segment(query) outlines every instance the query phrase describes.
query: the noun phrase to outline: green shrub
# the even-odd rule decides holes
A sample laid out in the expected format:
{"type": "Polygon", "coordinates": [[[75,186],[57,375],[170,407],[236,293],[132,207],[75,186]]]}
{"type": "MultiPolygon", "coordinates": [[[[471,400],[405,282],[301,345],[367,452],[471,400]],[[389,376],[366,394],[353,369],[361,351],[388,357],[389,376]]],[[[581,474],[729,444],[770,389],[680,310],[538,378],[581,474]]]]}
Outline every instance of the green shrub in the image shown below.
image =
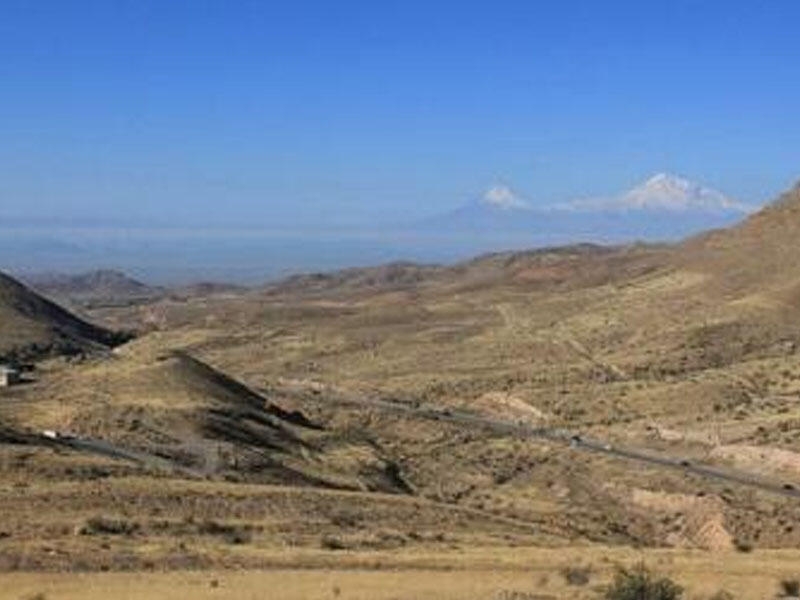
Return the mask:
{"type": "Polygon", "coordinates": [[[679,600],[682,596],[684,589],[668,578],[656,578],[644,565],[640,564],[632,569],[620,569],[617,573],[613,583],[605,595],[606,600],[679,600]]]}

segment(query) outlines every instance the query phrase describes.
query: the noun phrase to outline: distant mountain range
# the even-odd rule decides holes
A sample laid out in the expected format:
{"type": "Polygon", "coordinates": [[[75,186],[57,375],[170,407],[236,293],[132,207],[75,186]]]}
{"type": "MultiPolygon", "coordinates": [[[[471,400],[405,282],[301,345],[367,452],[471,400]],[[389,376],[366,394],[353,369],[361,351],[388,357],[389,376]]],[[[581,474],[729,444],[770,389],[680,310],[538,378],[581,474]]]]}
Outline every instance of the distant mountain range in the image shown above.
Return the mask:
{"type": "Polygon", "coordinates": [[[422,221],[418,225],[421,229],[448,232],[521,233],[581,241],[674,240],[703,230],[729,226],[753,211],[754,207],[739,202],[716,190],[674,175],[660,173],[631,189],[613,197],[579,199],[568,203],[540,206],[535,205],[506,185],[493,185],[479,198],[453,211],[422,221]]]}
{"type": "Polygon", "coordinates": [[[176,291],[175,287],[208,280],[252,285],[300,272],[324,271],[402,261],[450,263],[483,253],[584,243],[621,244],[637,241],[675,241],[705,230],[725,227],[742,220],[752,208],[706,186],[673,175],[659,174],[617,195],[576,199],[571,202],[547,205],[532,201],[506,184],[493,185],[481,195],[457,209],[422,220],[341,229],[303,230],[301,224],[293,231],[260,230],[256,222],[249,228],[229,230],[211,227],[199,230],[188,227],[175,229],[117,228],[51,228],[47,225],[19,227],[0,218],[0,268],[20,276],[49,297],[79,305],[111,299],[148,297],[163,294],[165,290],[127,281],[108,270],[75,279],[36,275],[46,271],[73,275],[97,269],[119,269],[168,288],[169,293],[191,294],[191,290],[176,291]]]}

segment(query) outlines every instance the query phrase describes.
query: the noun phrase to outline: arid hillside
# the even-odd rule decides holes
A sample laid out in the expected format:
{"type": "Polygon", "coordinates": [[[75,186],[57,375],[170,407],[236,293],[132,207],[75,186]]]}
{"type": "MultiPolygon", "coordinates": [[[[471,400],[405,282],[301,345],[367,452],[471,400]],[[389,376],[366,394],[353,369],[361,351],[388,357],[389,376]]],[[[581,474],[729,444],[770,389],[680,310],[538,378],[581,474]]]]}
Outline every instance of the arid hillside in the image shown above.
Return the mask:
{"type": "Polygon", "coordinates": [[[38,358],[49,355],[72,354],[113,344],[118,339],[107,330],[89,323],[73,315],[52,302],[40,296],[17,281],[0,273],[0,358],[25,360],[38,358]]]}
{"type": "Polygon", "coordinates": [[[798,309],[791,296],[800,276],[791,257],[800,223],[795,192],[736,227],[671,246],[576,246],[490,255],[450,267],[396,265],[295,278],[259,289],[216,289],[91,309],[92,319],[109,327],[137,329],[140,337],[110,353],[75,364],[59,360],[41,361],[33,383],[4,391],[0,414],[5,432],[2,505],[11,516],[0,562],[6,567],[116,569],[126,562],[140,569],[163,559],[168,566],[275,567],[289,554],[310,565],[368,564],[372,559],[398,565],[438,555],[444,563],[477,545],[489,554],[473,559],[490,567],[504,549],[568,548],[594,562],[610,547],[620,556],[636,547],[647,556],[734,556],[740,562],[764,552],[793,552],[800,542],[800,369],[798,309]],[[57,515],[47,510],[56,500],[64,510],[57,515]]]}
{"type": "MultiPolygon", "coordinates": [[[[98,318],[127,319],[157,331],[161,343],[181,347],[262,390],[275,390],[287,385],[328,394],[389,398],[515,419],[594,434],[599,437],[722,465],[746,467],[779,480],[796,477],[798,444],[793,436],[792,395],[798,388],[796,350],[800,332],[781,303],[754,300],[753,293],[764,294],[764,273],[783,272],[792,279],[794,264],[783,259],[794,242],[775,233],[789,229],[791,194],[738,227],[674,246],[572,247],[485,256],[453,267],[392,266],[293,279],[267,289],[224,298],[197,298],[158,302],[98,318]],[[774,244],[759,242],[755,229],[771,230],[774,244]]],[[[377,415],[368,421],[338,407],[322,421],[366,431],[381,448],[403,449],[393,457],[415,489],[453,502],[483,504],[499,492],[509,515],[522,516],[512,505],[503,473],[492,473],[518,461],[527,452],[516,446],[504,456],[480,433],[453,431],[454,447],[470,447],[461,458],[446,445],[441,458],[425,439],[415,447],[415,432],[444,427],[377,415]],[[470,461],[485,462],[486,473],[479,476],[470,461]],[[426,491],[425,480],[440,482],[446,473],[446,481],[426,491]]],[[[567,473],[582,469],[608,476],[582,478],[584,491],[565,503],[609,518],[619,501],[601,500],[611,481],[639,500],[650,494],[678,494],[666,506],[697,491],[696,482],[639,473],[634,482],[606,460],[602,467],[586,456],[577,461],[558,451],[547,468],[517,466],[527,479],[540,474],[548,481],[571,481],[567,473]]],[[[766,515],[734,518],[738,499],[721,503],[723,539],[758,537],[780,545],[792,537],[780,527],[771,533],[747,531],[748,523],[772,527],[766,515]]],[[[643,535],[651,543],[667,543],[667,535],[656,528],[643,535]]],[[[323,407],[298,400],[291,404],[314,416],[323,407]]],[[[627,508],[617,518],[632,524],[637,520],[627,508]]],[[[654,525],[646,507],[642,522],[654,525]]],[[[542,481],[532,487],[543,494],[542,481]]]]}
{"type": "Polygon", "coordinates": [[[309,485],[338,489],[400,491],[405,489],[390,463],[383,461],[375,449],[354,436],[326,435],[323,427],[311,422],[300,413],[286,411],[235,380],[182,352],[161,352],[144,343],[134,342],[114,353],[112,357],[91,361],[67,370],[60,370],[20,393],[25,397],[36,396],[36,401],[6,411],[5,423],[17,423],[29,429],[65,431],[83,438],[99,439],[155,459],[175,472],[197,477],[211,476],[231,481],[309,485]]]}
{"type": "Polygon", "coordinates": [[[800,264],[797,260],[797,245],[800,233],[800,183],[770,205],[731,229],[711,232],[690,240],[683,244],[679,253],[679,263],[686,268],[704,272],[711,278],[724,298],[738,297],[742,302],[779,312],[797,310],[800,306],[797,301],[800,288],[800,264]]]}

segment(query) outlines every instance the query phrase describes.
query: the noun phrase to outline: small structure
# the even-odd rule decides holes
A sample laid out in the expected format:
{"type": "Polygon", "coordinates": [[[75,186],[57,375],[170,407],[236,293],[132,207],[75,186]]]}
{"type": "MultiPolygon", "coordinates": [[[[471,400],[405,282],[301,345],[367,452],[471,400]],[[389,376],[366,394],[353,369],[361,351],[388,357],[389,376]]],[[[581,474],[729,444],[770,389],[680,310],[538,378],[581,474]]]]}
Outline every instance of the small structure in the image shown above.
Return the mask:
{"type": "Polygon", "coordinates": [[[9,387],[20,383],[20,374],[18,370],[8,366],[0,365],[0,387],[9,387]]]}

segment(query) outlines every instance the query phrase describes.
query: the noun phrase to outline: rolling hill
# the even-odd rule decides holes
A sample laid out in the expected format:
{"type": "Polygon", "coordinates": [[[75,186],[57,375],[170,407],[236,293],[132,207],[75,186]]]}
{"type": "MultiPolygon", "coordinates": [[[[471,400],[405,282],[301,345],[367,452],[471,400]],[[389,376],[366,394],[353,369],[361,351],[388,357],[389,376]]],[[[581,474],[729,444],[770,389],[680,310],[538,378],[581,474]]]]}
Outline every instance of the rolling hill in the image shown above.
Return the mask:
{"type": "Polygon", "coordinates": [[[102,269],[77,274],[55,273],[36,273],[21,275],[20,280],[37,292],[60,303],[82,307],[109,304],[121,304],[146,300],[159,297],[165,293],[163,289],[148,285],[117,270],[102,269]]]}
{"type": "Polygon", "coordinates": [[[118,337],[112,332],[84,321],[52,302],[44,298],[11,277],[0,273],[0,358],[7,360],[29,360],[49,355],[70,354],[106,347],[118,341],[118,337]]]}
{"type": "Polygon", "coordinates": [[[17,432],[65,432],[56,453],[47,438],[37,448],[0,445],[8,537],[0,566],[23,564],[31,569],[144,565],[155,556],[169,566],[269,566],[276,557],[312,556],[330,566],[356,555],[388,565],[400,557],[459,556],[494,548],[508,555],[559,547],[591,560],[593,570],[604,568],[597,556],[636,549],[637,558],[736,557],[777,551],[796,558],[800,513],[794,493],[800,489],[800,330],[791,294],[800,275],[792,252],[800,225],[800,194],[794,189],[774,204],[730,229],[707,233],[676,245],[574,246],[485,255],[453,266],[421,266],[404,263],[293,278],[268,287],[91,310],[110,324],[151,325],[151,331],[109,355],[77,364],[55,363],[35,383],[1,392],[12,401],[0,403],[0,421],[17,432]],[[567,443],[485,427],[486,418],[567,433],[567,443]],[[101,443],[146,459],[130,462],[84,451],[101,443]],[[744,474],[723,480],[710,478],[705,470],[744,474]],[[659,460],[630,463],[637,451],[659,460]],[[463,415],[475,425],[448,421],[447,415],[463,415]],[[772,486],[750,486],[751,476],[772,486]]]}
{"type": "Polygon", "coordinates": [[[708,232],[687,241],[681,246],[679,254],[681,265],[708,273],[717,282],[733,292],[765,292],[776,293],[784,300],[791,300],[796,292],[800,292],[800,263],[797,259],[800,236],[800,183],[783,194],[775,201],[732,228],[708,232]]]}
{"type": "Polygon", "coordinates": [[[283,410],[278,405],[207,364],[182,351],[162,351],[144,339],[130,343],[109,357],[64,371],[54,380],[40,385],[36,395],[62,406],[56,410],[39,412],[26,421],[27,427],[74,432],[85,438],[98,439],[168,462],[180,472],[195,476],[224,478],[230,481],[315,486],[327,488],[400,492],[405,490],[402,481],[393,477],[391,465],[382,460],[371,447],[357,436],[328,435],[322,426],[310,422],[301,413],[283,410]]]}

